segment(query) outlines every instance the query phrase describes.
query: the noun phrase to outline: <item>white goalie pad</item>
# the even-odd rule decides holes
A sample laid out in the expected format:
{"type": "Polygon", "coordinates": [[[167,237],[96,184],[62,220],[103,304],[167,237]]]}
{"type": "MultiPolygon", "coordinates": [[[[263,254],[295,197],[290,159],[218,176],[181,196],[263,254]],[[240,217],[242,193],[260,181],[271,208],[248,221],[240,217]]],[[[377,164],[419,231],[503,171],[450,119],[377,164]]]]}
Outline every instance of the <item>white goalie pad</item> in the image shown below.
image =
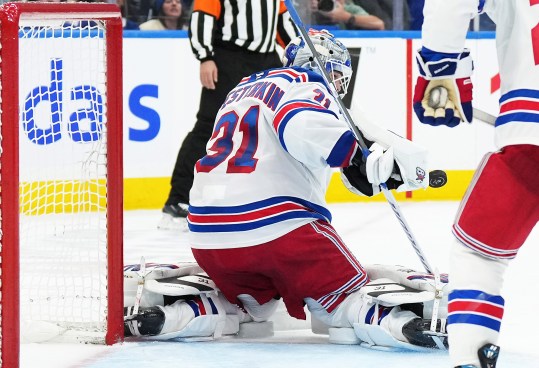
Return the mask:
{"type": "Polygon", "coordinates": [[[214,282],[204,273],[199,273],[199,274],[175,277],[169,277],[160,279],[146,280],[144,286],[147,291],[164,295],[173,296],[198,295],[202,294],[213,293],[218,290],[214,282]]]}
{"type": "Polygon", "coordinates": [[[354,323],[354,332],[361,341],[360,345],[367,348],[386,351],[404,350],[411,351],[432,351],[432,349],[411,344],[396,339],[388,332],[378,325],[369,325],[354,323]]]}
{"type": "MultiPolygon", "coordinates": [[[[435,291],[436,288],[434,275],[429,273],[419,271],[400,265],[390,265],[373,264],[364,266],[369,276],[372,280],[386,278],[403,285],[414,289],[428,291],[435,291]]],[[[448,284],[448,274],[440,274],[440,280],[444,289],[448,284]]]]}
{"type": "Polygon", "coordinates": [[[239,330],[239,321],[238,316],[230,315],[209,315],[198,317],[189,322],[182,330],[153,336],[145,337],[149,340],[158,340],[163,341],[175,339],[174,340],[189,342],[214,340],[216,338],[226,335],[236,334],[239,330]]]}
{"type": "Polygon", "coordinates": [[[430,301],[435,298],[435,294],[434,290],[431,291],[415,289],[398,283],[390,279],[384,278],[371,281],[360,289],[359,293],[364,295],[367,299],[389,307],[403,304],[422,303],[430,301]]]}
{"type": "Polygon", "coordinates": [[[434,274],[418,271],[407,267],[396,265],[387,265],[374,264],[365,266],[367,273],[371,279],[375,281],[387,279],[407,289],[401,291],[395,286],[395,294],[389,293],[381,297],[375,298],[383,305],[390,305],[414,303],[423,303],[423,318],[447,318],[447,296],[450,288],[449,284],[448,275],[443,273],[439,275],[440,280],[437,286],[434,274]],[[412,290],[416,290],[415,294],[412,290]]]}
{"type": "Polygon", "coordinates": [[[427,149],[386,129],[381,127],[370,121],[355,102],[351,108],[350,113],[358,127],[365,137],[386,149],[393,147],[393,156],[399,167],[403,183],[395,190],[399,192],[428,188],[429,184],[429,174],[427,158],[428,154],[427,149]]]}
{"type": "Polygon", "coordinates": [[[200,277],[192,276],[197,274],[204,275],[204,272],[198,264],[191,262],[171,264],[146,263],[142,274],[141,268],[139,264],[126,265],[124,268],[124,307],[135,305],[137,290],[140,282],[144,282],[140,303],[140,307],[148,307],[158,305],[162,305],[164,301],[163,295],[199,295],[201,291],[208,289],[202,285],[207,284],[209,288],[213,288],[207,292],[214,291],[215,286],[211,280],[207,282],[206,281],[198,282],[200,277]],[[187,277],[189,278],[182,284],[175,279],[187,277]],[[170,280],[170,282],[162,282],[158,285],[156,280],[170,280]],[[196,288],[197,282],[201,286],[196,288]],[[166,284],[174,284],[171,286],[166,284]]]}

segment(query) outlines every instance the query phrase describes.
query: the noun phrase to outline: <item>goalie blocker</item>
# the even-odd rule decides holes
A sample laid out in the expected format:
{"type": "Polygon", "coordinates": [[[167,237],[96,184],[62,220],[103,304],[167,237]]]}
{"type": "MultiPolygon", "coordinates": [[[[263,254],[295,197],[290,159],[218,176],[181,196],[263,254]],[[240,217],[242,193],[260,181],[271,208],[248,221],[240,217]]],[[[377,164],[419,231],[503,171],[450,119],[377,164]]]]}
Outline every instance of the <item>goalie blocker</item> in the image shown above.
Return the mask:
{"type": "MultiPolygon", "coordinates": [[[[372,281],[348,297],[341,307],[331,315],[321,309],[313,299],[305,299],[311,311],[313,333],[329,333],[329,342],[341,344],[356,344],[377,349],[392,349],[421,350],[427,348],[446,348],[447,342],[445,331],[445,319],[447,315],[447,299],[443,297],[448,278],[444,274],[437,285],[434,275],[415,271],[401,266],[373,265],[366,267],[372,281]]],[[[124,270],[125,310],[125,335],[155,340],[210,340],[227,334],[242,337],[265,337],[273,335],[272,324],[268,320],[276,310],[278,300],[260,306],[250,295],[241,295],[243,310],[228,302],[198,265],[193,263],[178,264],[146,264],[144,279],[144,285],[138,313],[133,314],[133,307],[139,276],[140,265],[126,266],[124,270]]]]}

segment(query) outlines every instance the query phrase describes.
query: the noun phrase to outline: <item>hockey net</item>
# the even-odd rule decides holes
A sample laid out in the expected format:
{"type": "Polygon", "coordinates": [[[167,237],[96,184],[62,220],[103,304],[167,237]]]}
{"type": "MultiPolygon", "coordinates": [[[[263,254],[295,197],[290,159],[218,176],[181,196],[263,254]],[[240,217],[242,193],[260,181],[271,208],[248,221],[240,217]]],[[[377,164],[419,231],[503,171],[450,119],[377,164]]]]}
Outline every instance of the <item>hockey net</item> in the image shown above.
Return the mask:
{"type": "Polygon", "coordinates": [[[19,342],[71,340],[96,343],[113,343],[123,338],[122,305],[122,138],[121,17],[117,7],[111,4],[59,3],[8,3],[0,6],[0,68],[1,72],[0,133],[0,205],[1,299],[0,306],[2,367],[17,367],[19,342]]]}

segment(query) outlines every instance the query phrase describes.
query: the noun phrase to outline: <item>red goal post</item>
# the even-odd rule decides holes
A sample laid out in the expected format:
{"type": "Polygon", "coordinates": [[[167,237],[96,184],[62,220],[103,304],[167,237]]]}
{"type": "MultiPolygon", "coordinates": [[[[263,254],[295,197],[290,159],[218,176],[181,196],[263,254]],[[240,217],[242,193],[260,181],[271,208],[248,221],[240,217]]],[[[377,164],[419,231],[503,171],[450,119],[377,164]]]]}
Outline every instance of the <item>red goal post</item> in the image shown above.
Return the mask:
{"type": "Polygon", "coordinates": [[[18,367],[21,336],[20,327],[21,319],[31,326],[30,341],[45,341],[74,330],[74,335],[90,333],[89,341],[111,344],[123,340],[123,263],[122,86],[122,21],[118,7],[113,4],[85,3],[6,3],[0,6],[0,208],[0,287],[1,367],[18,367]],[[53,328],[34,334],[35,327],[42,325],[53,328]]]}

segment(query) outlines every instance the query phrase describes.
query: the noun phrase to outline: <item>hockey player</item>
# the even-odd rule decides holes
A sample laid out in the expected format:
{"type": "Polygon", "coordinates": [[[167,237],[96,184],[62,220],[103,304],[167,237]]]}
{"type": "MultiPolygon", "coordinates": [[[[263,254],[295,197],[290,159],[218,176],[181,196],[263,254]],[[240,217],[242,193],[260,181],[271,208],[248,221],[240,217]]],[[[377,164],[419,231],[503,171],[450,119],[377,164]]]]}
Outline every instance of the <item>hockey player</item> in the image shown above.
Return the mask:
{"type": "Polygon", "coordinates": [[[504,300],[501,294],[504,275],[509,262],[513,258],[539,220],[539,96],[539,39],[535,36],[539,18],[539,2],[515,0],[426,0],[424,11],[425,18],[422,31],[423,46],[418,55],[420,75],[415,88],[414,108],[419,119],[425,124],[455,126],[462,122],[472,123],[472,61],[469,51],[464,48],[466,33],[471,18],[484,11],[496,22],[497,49],[501,83],[500,113],[496,121],[495,142],[499,151],[486,154],[479,166],[462,202],[453,225],[453,232],[457,240],[452,250],[450,271],[453,290],[449,295],[448,332],[452,365],[459,367],[494,367],[499,350],[497,343],[504,310],[504,300]],[[428,103],[432,89],[443,85],[448,91],[448,99],[434,110],[428,103]]]}
{"type": "MultiPolygon", "coordinates": [[[[198,263],[215,283],[226,300],[241,307],[252,321],[265,321],[273,313],[278,299],[282,298],[289,314],[297,319],[305,319],[305,303],[313,317],[331,327],[357,329],[359,338],[372,344],[386,345],[388,341],[431,347],[437,346],[430,336],[424,334],[431,322],[398,305],[381,305],[360,291],[369,281],[368,273],[343,242],[330,223],[332,216],[325,203],[325,192],[333,168],[343,168],[345,184],[357,192],[371,196],[379,192],[381,183],[386,182],[389,188],[406,191],[428,186],[428,176],[416,175],[417,168],[424,173],[428,172],[425,163],[426,153],[422,148],[403,149],[412,143],[388,133],[389,137],[376,131],[363,133],[370,144],[370,154],[365,159],[314,59],[304,40],[297,38],[286,47],[283,58],[284,68],[267,70],[247,77],[229,93],[216,118],[213,134],[207,146],[207,153],[196,165],[188,218],[192,251],[198,263]],[[374,325],[379,329],[365,329],[361,327],[374,325]]],[[[352,72],[349,53],[344,45],[327,32],[310,30],[310,37],[336,90],[341,95],[346,94],[352,72]]],[[[195,304],[204,305],[204,311],[216,314],[221,310],[214,297],[211,303],[203,300],[195,304]]],[[[159,308],[158,314],[165,314],[165,321],[177,318],[172,309],[159,308]]],[[[184,311],[194,323],[198,312],[192,313],[184,303],[184,311]]],[[[171,331],[166,322],[164,331],[152,331],[161,335],[171,331]]],[[[144,316],[132,319],[144,325],[144,316]]],[[[185,321],[175,327],[187,325],[185,321]]]]}

